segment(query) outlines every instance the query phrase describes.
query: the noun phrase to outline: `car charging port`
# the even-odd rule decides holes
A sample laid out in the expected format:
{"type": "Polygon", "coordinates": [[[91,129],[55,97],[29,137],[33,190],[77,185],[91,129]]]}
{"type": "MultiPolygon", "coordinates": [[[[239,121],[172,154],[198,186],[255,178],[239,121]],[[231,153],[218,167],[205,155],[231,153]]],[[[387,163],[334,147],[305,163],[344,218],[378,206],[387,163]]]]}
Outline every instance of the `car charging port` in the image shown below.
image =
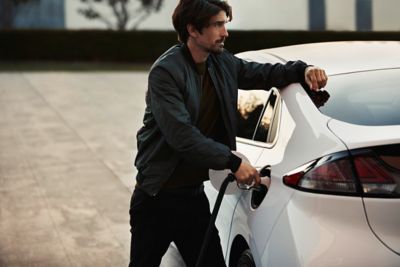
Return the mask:
{"type": "Polygon", "coordinates": [[[257,209],[261,204],[265,197],[268,192],[271,180],[270,175],[271,177],[271,167],[269,166],[265,166],[259,171],[261,178],[261,184],[253,188],[253,190],[251,198],[251,206],[253,209],[257,209]]]}

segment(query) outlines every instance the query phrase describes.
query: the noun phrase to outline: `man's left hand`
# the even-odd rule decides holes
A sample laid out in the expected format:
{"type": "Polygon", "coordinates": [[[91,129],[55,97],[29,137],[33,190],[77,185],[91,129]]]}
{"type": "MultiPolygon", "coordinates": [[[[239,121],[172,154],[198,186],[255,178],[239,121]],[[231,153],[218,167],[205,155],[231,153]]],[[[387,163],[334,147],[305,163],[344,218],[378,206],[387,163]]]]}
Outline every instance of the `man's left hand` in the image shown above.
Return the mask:
{"type": "Polygon", "coordinates": [[[322,88],[326,86],[328,78],[324,70],[318,67],[314,66],[310,66],[305,69],[305,80],[310,89],[314,91],[317,91],[322,88]]]}

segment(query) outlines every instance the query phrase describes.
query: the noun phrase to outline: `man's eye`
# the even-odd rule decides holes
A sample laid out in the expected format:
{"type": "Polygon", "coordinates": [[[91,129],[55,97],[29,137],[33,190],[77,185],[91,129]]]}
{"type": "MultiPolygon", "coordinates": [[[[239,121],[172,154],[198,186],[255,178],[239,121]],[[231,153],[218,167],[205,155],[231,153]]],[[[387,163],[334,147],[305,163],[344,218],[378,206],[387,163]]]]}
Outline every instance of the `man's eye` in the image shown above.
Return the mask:
{"type": "Polygon", "coordinates": [[[215,22],[211,24],[213,27],[221,28],[222,27],[225,25],[225,22],[215,22]]]}

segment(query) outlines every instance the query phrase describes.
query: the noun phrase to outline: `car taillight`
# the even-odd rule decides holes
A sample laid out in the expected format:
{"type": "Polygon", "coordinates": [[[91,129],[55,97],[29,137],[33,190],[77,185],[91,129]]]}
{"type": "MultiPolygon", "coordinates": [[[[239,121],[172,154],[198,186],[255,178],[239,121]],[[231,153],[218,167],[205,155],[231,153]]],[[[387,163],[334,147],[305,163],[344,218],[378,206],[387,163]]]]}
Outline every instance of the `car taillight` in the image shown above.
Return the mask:
{"type": "Polygon", "coordinates": [[[286,185],[299,189],[307,191],[334,193],[352,194],[357,192],[356,181],[352,167],[347,153],[344,153],[348,156],[343,158],[343,153],[339,153],[337,154],[324,157],[310,164],[303,170],[286,175],[283,180],[286,185]]]}
{"type": "Polygon", "coordinates": [[[384,146],[381,147],[368,149],[361,149],[348,152],[341,152],[326,156],[313,162],[307,164],[288,174],[283,177],[283,181],[286,185],[300,190],[321,193],[370,196],[379,197],[400,197],[400,157],[397,151],[393,154],[385,154],[384,146]]]}
{"type": "Polygon", "coordinates": [[[364,193],[370,195],[395,195],[400,193],[400,185],[399,187],[400,174],[399,170],[397,170],[384,162],[381,157],[373,156],[356,156],[354,159],[355,167],[356,171],[361,183],[362,187],[364,193]]]}

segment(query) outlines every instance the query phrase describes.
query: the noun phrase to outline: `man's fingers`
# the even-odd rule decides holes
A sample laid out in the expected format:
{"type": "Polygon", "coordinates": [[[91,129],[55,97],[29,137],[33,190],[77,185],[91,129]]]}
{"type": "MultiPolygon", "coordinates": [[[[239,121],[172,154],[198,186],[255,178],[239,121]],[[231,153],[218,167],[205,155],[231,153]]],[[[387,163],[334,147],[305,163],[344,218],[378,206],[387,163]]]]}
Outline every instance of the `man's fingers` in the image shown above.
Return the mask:
{"type": "Polygon", "coordinates": [[[328,80],[328,76],[327,76],[325,71],[323,69],[322,71],[322,81],[321,88],[322,88],[326,86],[328,80]]]}
{"type": "Polygon", "coordinates": [[[261,178],[258,172],[256,172],[256,177],[254,179],[255,185],[259,185],[261,182],[261,178]]]}
{"type": "Polygon", "coordinates": [[[311,66],[306,68],[305,78],[307,83],[311,90],[315,90],[315,91],[326,86],[328,78],[324,70],[317,67],[311,66]]]}
{"type": "Polygon", "coordinates": [[[325,86],[327,82],[327,77],[325,71],[321,69],[318,69],[316,73],[316,77],[318,82],[318,88],[322,88],[325,87],[325,86]]]}
{"type": "Polygon", "coordinates": [[[235,174],[237,181],[237,182],[242,183],[249,185],[255,184],[259,184],[261,180],[258,172],[255,168],[250,165],[246,163],[242,162],[242,163],[239,168],[235,174]]]}
{"type": "Polygon", "coordinates": [[[314,72],[310,72],[308,75],[308,82],[307,82],[309,87],[310,87],[311,90],[314,90],[318,89],[318,85],[317,80],[315,76],[315,73],[314,72]]]}
{"type": "Polygon", "coordinates": [[[318,68],[315,72],[315,74],[318,85],[319,87],[321,80],[322,82],[322,75],[321,70],[318,70],[318,68]]]}

